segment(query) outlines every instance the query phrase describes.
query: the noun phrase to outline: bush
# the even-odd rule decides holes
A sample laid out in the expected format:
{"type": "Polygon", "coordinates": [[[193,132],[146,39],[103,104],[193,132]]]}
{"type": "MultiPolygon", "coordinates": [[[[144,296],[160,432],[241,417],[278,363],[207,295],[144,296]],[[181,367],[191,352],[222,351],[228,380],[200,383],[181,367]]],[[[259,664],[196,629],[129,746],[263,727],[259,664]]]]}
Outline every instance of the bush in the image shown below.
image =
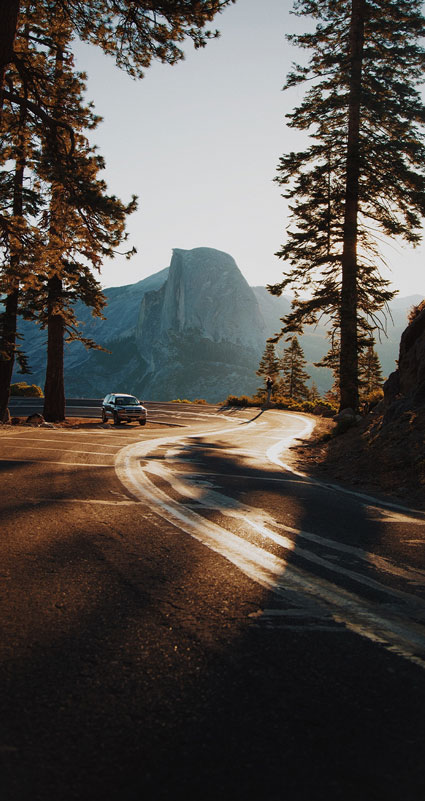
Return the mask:
{"type": "Polygon", "coordinates": [[[230,406],[242,407],[249,406],[254,406],[258,405],[258,401],[245,395],[239,396],[229,395],[225,401],[225,405],[230,406]]]}
{"type": "Polygon", "coordinates": [[[363,403],[364,411],[368,411],[375,407],[384,397],[384,393],[382,388],[377,388],[379,389],[374,390],[369,393],[362,399],[363,403]]]}
{"type": "MultiPolygon", "coordinates": [[[[319,403],[314,403],[310,401],[296,401],[286,396],[278,395],[272,399],[268,408],[309,413],[326,417],[333,417],[337,412],[337,408],[328,402],[322,401],[319,403]]],[[[264,400],[259,396],[249,397],[245,395],[239,396],[229,395],[224,405],[229,406],[243,407],[264,406],[264,400]]]]}
{"type": "Polygon", "coordinates": [[[321,401],[320,403],[316,404],[312,414],[314,414],[326,417],[333,417],[338,411],[336,407],[332,404],[326,401],[321,401]]]}
{"type": "Polygon", "coordinates": [[[10,392],[11,396],[16,397],[20,396],[29,397],[44,397],[42,389],[37,385],[33,384],[29,385],[25,382],[19,382],[10,385],[10,392]]]}
{"type": "Polygon", "coordinates": [[[316,408],[317,404],[311,401],[306,400],[302,402],[301,406],[302,406],[303,411],[310,413],[314,413],[314,409],[316,408]]]}

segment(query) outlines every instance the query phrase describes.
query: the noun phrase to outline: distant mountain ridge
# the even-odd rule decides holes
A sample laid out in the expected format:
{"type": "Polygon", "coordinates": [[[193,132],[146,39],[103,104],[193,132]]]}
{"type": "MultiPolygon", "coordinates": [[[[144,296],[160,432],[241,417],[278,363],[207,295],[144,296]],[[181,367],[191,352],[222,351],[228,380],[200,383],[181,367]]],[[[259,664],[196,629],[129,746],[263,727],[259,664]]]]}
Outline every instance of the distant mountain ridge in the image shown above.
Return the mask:
{"type": "MultiPolygon", "coordinates": [[[[252,394],[261,383],[256,371],[268,337],[280,330],[280,318],[290,310],[290,298],[273,297],[264,286],[250,287],[230,254],[210,248],[197,248],[192,250],[175,249],[168,267],[134,284],[106,289],[106,320],[95,319],[83,304],[76,305],[77,318],[83,323],[84,333],[111,352],[87,351],[79,342],[65,346],[65,384],[67,396],[100,397],[114,390],[133,392],[146,400],[167,400],[179,397],[202,397],[211,402],[223,400],[230,394],[252,394]]],[[[406,326],[408,309],[423,298],[419,295],[406,298],[398,298],[390,305],[394,324],[389,323],[388,338],[377,344],[384,374],[388,375],[394,369],[401,334],[406,326]]],[[[333,383],[330,371],[313,367],[312,362],[319,360],[328,349],[325,327],[308,327],[300,340],[308,363],[307,370],[323,393],[333,383]]],[[[32,323],[21,321],[22,344],[32,368],[31,383],[44,384],[46,333],[32,323]]],[[[23,380],[16,373],[13,380],[23,380]]],[[[285,347],[282,341],[277,348],[285,347]]]]}

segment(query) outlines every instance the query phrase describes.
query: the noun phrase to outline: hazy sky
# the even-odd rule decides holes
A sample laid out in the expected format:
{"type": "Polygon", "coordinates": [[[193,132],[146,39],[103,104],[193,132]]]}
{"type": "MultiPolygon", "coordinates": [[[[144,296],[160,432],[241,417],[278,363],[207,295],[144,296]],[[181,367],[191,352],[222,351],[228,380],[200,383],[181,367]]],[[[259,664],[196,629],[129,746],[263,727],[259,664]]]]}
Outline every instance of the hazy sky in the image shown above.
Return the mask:
{"type": "MultiPolygon", "coordinates": [[[[299,147],[300,134],[285,127],[285,116],[304,96],[301,88],[281,92],[291,62],[300,59],[300,52],[286,42],[284,34],[305,29],[305,24],[290,14],[292,0],[239,0],[215,19],[222,36],[197,52],[188,44],[186,60],[174,66],[154,64],[140,81],[134,81],[96,48],[77,45],[77,66],[88,73],[88,97],[104,120],[92,136],[107,163],[104,175],[109,191],[128,201],[133,193],[139,196],[139,210],[128,219],[129,242],[139,251],[129,262],[120,256],[104,264],[100,281],[104,287],[133,283],[169,265],[173,248],[213,247],[231,254],[250,285],[262,285],[280,280],[283,264],[274,254],[284,240],[287,222],[285,201],[281,198],[279,186],[273,182],[280,154],[299,147]]],[[[424,292],[425,247],[414,250],[398,245],[386,251],[392,271],[385,274],[404,295],[424,292]]]]}

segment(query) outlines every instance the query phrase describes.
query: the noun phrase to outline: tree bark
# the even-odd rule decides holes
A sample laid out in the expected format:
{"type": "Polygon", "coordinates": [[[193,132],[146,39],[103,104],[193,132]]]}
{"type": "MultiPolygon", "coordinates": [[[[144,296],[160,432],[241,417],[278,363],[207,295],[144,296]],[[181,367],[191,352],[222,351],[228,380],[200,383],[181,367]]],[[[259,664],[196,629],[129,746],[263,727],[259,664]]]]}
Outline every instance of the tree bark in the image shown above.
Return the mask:
{"type": "Polygon", "coordinates": [[[10,396],[10,387],[14,364],[16,343],[17,317],[19,290],[17,288],[9,294],[4,302],[5,309],[2,315],[2,338],[0,348],[1,352],[0,357],[0,421],[5,420],[10,396]]]}
{"type": "Polygon", "coordinates": [[[20,4],[20,0],[0,0],[0,122],[3,108],[3,95],[5,76],[7,65],[11,62],[13,55],[13,50],[17,27],[20,4]]]}
{"type": "Polygon", "coordinates": [[[48,280],[48,331],[46,375],[44,391],[45,396],[43,413],[45,420],[52,422],[59,422],[65,419],[64,363],[64,334],[65,328],[63,316],[61,312],[63,288],[61,279],[56,275],[48,280]]]}
{"type": "MultiPolygon", "coordinates": [[[[47,318],[48,333],[46,373],[44,393],[45,397],[44,406],[44,416],[47,421],[58,422],[65,420],[64,360],[64,346],[65,324],[63,314],[63,280],[57,273],[50,277],[48,281],[47,318]]],[[[57,239],[63,220],[58,219],[58,205],[60,201],[60,188],[52,183],[50,237],[57,239]]],[[[58,99],[61,79],[63,74],[63,59],[64,55],[62,46],[58,44],[56,49],[55,70],[55,89],[56,95],[53,106],[56,114],[61,115],[61,105],[58,99]]]]}
{"type": "Polygon", "coordinates": [[[360,150],[359,143],[363,55],[366,0],[351,0],[350,43],[349,110],[346,167],[345,214],[344,218],[342,270],[341,307],[340,325],[341,329],[340,371],[340,409],[350,407],[356,412],[359,405],[358,372],[357,309],[358,305],[357,288],[358,263],[357,256],[360,159],[360,150]]]}
{"type": "MultiPolygon", "coordinates": [[[[0,420],[4,421],[6,414],[10,396],[10,387],[15,360],[19,295],[20,291],[17,277],[20,259],[20,250],[15,248],[11,249],[10,266],[10,284],[11,288],[4,302],[4,311],[2,315],[2,329],[0,345],[0,420]]],[[[24,132],[26,117],[25,109],[20,112],[20,131],[16,157],[16,167],[14,177],[13,213],[16,218],[23,217],[23,188],[25,164],[25,137],[24,132]]]]}

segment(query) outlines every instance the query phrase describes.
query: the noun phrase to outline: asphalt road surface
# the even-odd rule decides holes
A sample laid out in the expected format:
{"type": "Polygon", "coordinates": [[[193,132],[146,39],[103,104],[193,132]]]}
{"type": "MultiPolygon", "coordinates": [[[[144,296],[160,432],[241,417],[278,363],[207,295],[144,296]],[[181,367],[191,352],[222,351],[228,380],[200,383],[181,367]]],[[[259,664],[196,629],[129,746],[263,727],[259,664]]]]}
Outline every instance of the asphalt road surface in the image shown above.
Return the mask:
{"type": "Polygon", "coordinates": [[[289,446],[295,437],[307,437],[314,421],[309,416],[273,411],[236,411],[158,404],[145,429],[133,424],[73,430],[7,426],[0,428],[2,519],[0,546],[0,790],[3,801],[161,801],[180,797],[193,801],[422,801],[425,797],[425,603],[424,514],[324,485],[291,470],[289,446]]]}

